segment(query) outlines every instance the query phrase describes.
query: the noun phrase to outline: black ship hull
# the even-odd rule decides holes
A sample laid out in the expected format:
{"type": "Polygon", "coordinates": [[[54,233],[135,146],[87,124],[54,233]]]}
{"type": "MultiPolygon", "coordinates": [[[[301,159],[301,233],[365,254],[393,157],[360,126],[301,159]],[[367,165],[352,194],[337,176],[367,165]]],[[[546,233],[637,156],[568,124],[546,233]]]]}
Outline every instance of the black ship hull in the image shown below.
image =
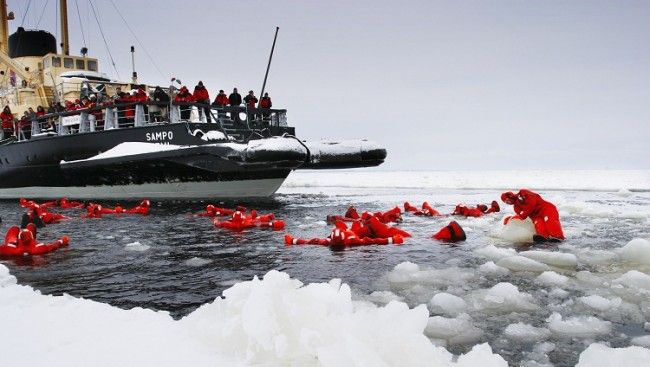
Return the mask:
{"type": "Polygon", "coordinates": [[[163,124],[63,136],[39,137],[0,146],[0,198],[30,197],[47,199],[65,197],[85,199],[100,198],[208,198],[263,197],[273,195],[291,171],[304,163],[307,154],[293,151],[258,152],[242,156],[246,144],[225,141],[213,142],[200,138],[211,131],[218,131],[217,125],[184,123],[180,124],[163,124]],[[109,151],[124,142],[158,144],[194,148],[180,151],[166,151],[146,155],[138,154],[93,161],[98,154],[109,151]]]}

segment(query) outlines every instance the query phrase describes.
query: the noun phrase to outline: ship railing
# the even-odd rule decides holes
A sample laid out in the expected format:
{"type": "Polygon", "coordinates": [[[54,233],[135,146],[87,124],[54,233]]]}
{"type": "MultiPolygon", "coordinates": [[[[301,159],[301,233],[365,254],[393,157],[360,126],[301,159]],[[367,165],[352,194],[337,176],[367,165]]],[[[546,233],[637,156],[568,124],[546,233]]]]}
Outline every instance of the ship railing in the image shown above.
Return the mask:
{"type": "Polygon", "coordinates": [[[229,136],[228,131],[239,130],[254,131],[258,132],[270,127],[287,127],[286,110],[272,109],[250,108],[239,106],[219,106],[197,103],[175,102],[170,103],[149,101],[147,102],[111,103],[94,107],[48,114],[38,117],[27,123],[23,122],[16,125],[15,137],[18,141],[27,140],[32,137],[62,135],[67,135],[115,129],[146,126],[154,124],[177,123],[216,123],[222,132],[229,136]]]}

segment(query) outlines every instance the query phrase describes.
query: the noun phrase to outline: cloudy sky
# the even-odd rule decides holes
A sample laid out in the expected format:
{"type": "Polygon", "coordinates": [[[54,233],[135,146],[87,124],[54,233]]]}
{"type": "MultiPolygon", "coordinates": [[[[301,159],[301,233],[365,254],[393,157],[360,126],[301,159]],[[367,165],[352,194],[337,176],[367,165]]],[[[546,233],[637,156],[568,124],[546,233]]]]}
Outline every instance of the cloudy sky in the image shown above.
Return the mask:
{"type": "MultiPolygon", "coordinates": [[[[192,87],[201,79],[213,96],[219,88],[260,91],[275,26],[281,27],[267,89],[277,107],[288,108],[290,121],[303,139],[342,138],[368,138],[384,144],[390,151],[386,169],[551,169],[650,168],[650,1],[253,1],[93,0],[116,66],[114,70],[88,0],[68,0],[72,48],[75,54],[86,43],[91,55],[100,58],[102,71],[114,77],[128,78],[131,70],[129,48],[133,43],[137,50],[136,68],[143,82],[166,85],[173,75],[192,87]],[[114,2],[137,36],[138,42],[113,6],[114,2]]],[[[57,35],[54,0],[8,0],[17,18],[9,24],[11,32],[18,26],[46,29],[57,35]]]]}

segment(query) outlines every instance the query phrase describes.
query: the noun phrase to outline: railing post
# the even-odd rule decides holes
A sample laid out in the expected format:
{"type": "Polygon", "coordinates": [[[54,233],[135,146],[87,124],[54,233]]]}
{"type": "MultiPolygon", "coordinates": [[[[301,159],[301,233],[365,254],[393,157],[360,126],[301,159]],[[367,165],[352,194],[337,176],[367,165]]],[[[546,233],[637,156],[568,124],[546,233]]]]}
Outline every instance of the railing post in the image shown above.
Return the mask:
{"type": "Polygon", "coordinates": [[[170,123],[176,123],[180,122],[180,106],[178,105],[170,105],[170,123]]]}
{"type": "Polygon", "coordinates": [[[114,129],[116,124],[115,125],[116,115],[116,108],[110,107],[106,107],[104,114],[104,130],[107,130],[114,129]]]}
{"type": "Polygon", "coordinates": [[[135,107],[135,117],[134,126],[136,127],[145,126],[145,121],[144,106],[141,104],[136,104],[135,107]]]}
{"type": "Polygon", "coordinates": [[[67,135],[69,134],[69,130],[68,127],[63,125],[63,118],[64,117],[60,116],[58,118],[58,124],[57,128],[58,135],[67,135]]]}
{"type": "Polygon", "coordinates": [[[90,130],[89,125],[88,117],[88,113],[84,111],[80,113],[79,132],[80,133],[88,132],[90,130]]]}
{"type": "Polygon", "coordinates": [[[90,114],[88,115],[89,125],[89,131],[91,132],[95,132],[96,130],[96,117],[94,114],[90,114]]]}
{"type": "Polygon", "coordinates": [[[31,125],[31,132],[32,136],[35,134],[40,134],[41,132],[40,126],[38,120],[32,120],[31,125]]]}

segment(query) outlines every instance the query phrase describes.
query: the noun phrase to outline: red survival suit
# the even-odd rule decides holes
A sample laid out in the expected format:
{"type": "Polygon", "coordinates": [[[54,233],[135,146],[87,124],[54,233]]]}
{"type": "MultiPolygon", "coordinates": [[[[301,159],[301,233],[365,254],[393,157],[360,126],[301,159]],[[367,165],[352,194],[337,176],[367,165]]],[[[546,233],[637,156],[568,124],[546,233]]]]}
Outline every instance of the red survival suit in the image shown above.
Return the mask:
{"type": "Polygon", "coordinates": [[[380,222],[385,223],[393,222],[397,223],[402,221],[401,212],[400,208],[396,207],[385,212],[377,212],[373,213],[366,211],[359,215],[355,208],[353,206],[349,207],[344,216],[330,215],[327,216],[327,223],[334,223],[338,221],[349,222],[361,220],[366,222],[372,217],[376,217],[380,222]]]}
{"type": "Polygon", "coordinates": [[[314,244],[332,246],[382,245],[389,244],[403,244],[403,237],[410,237],[410,234],[398,228],[389,226],[383,223],[376,217],[372,216],[367,222],[363,221],[357,221],[352,223],[350,229],[341,221],[337,222],[329,237],[322,239],[317,238],[309,239],[305,239],[295,238],[289,234],[285,235],[285,245],[300,244],[314,244]]]}
{"type": "Polygon", "coordinates": [[[484,204],[477,204],[475,208],[465,206],[460,204],[456,206],[454,211],[451,215],[461,215],[467,217],[478,217],[491,213],[500,211],[500,207],[496,201],[492,201],[490,208],[484,204]]]}
{"type": "Polygon", "coordinates": [[[251,214],[247,215],[239,211],[234,212],[230,220],[222,221],[215,217],[213,220],[214,227],[229,229],[235,231],[241,231],[245,229],[256,227],[263,228],[269,228],[275,230],[280,230],[284,228],[285,224],[283,220],[274,220],[275,216],[272,214],[258,216],[256,211],[252,209],[251,214]]]}
{"type": "Polygon", "coordinates": [[[6,235],[4,244],[0,246],[0,256],[14,256],[37,255],[48,253],[69,244],[69,239],[67,235],[58,240],[50,244],[38,243],[35,239],[34,228],[33,224],[22,230],[17,226],[12,226],[8,231],[6,235]]]}
{"type": "Polygon", "coordinates": [[[417,207],[413,206],[408,202],[404,202],[404,208],[405,212],[410,212],[418,216],[437,216],[441,215],[440,213],[431,207],[429,203],[425,201],[422,205],[422,209],[418,209],[417,207]]]}
{"type": "Polygon", "coordinates": [[[559,217],[559,214],[555,205],[545,200],[538,194],[526,189],[522,189],[516,194],[507,191],[500,196],[503,202],[514,206],[515,215],[504,218],[504,224],[507,224],[510,219],[526,220],[529,216],[533,222],[537,235],[533,237],[536,242],[548,240],[557,241],[565,239],[559,217]]]}
{"type": "Polygon", "coordinates": [[[432,238],[438,240],[446,242],[454,242],[465,241],[466,237],[465,233],[461,226],[455,221],[451,221],[448,225],[444,227],[438,232],[432,236],[432,238]]]}
{"type": "Polygon", "coordinates": [[[236,209],[232,209],[217,207],[211,204],[206,206],[205,211],[200,213],[195,214],[195,216],[207,217],[228,216],[232,216],[237,210],[243,213],[247,211],[246,207],[238,206],[237,205],[236,209]]]}
{"type": "Polygon", "coordinates": [[[100,218],[104,214],[134,214],[145,215],[145,216],[149,214],[150,204],[149,200],[143,200],[141,203],[134,207],[129,209],[125,209],[119,205],[114,208],[103,207],[99,204],[90,203],[87,208],[87,214],[83,217],[90,218],[100,218]]]}

